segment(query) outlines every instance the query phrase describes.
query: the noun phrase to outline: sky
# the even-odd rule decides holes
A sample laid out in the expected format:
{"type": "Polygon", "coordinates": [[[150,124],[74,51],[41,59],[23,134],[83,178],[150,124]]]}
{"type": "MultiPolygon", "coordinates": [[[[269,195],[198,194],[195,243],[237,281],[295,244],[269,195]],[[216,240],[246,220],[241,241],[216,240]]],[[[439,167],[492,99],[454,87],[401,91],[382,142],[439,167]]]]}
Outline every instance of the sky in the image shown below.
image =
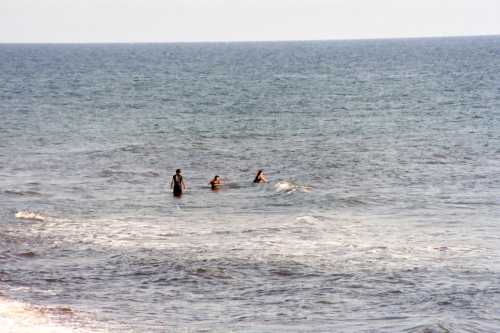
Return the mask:
{"type": "Polygon", "coordinates": [[[0,43],[69,43],[92,42],[100,43],[113,42],[183,42],[208,41],[318,40],[447,36],[500,35],[500,0],[0,0],[0,43]]]}

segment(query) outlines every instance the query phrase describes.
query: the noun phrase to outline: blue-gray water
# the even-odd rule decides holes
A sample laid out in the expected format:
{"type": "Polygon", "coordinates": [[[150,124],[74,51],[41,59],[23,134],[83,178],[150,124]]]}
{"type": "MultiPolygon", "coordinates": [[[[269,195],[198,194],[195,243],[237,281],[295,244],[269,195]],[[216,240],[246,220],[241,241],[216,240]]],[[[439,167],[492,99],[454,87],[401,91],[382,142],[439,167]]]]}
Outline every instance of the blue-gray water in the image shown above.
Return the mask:
{"type": "Polygon", "coordinates": [[[9,332],[57,331],[130,332],[500,332],[500,37],[466,38],[328,42],[101,45],[0,45],[0,319],[9,332]],[[177,167],[182,169],[189,191],[180,199],[174,199],[167,185],[177,167]],[[207,183],[217,173],[228,185],[219,192],[211,192],[207,183]],[[263,168],[271,183],[257,186],[251,184],[257,169],[263,168]]]}

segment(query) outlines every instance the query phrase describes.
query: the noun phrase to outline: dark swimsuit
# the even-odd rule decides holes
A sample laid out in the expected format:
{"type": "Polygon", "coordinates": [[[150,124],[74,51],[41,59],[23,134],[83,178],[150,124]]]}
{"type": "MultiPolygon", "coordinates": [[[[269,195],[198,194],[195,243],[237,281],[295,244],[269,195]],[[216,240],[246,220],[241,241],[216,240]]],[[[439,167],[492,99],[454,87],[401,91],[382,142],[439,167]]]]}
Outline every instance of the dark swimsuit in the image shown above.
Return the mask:
{"type": "Polygon", "coordinates": [[[173,178],[174,185],[173,190],[173,195],[176,196],[181,196],[182,194],[182,177],[180,174],[177,178],[177,175],[174,175],[173,178]]]}

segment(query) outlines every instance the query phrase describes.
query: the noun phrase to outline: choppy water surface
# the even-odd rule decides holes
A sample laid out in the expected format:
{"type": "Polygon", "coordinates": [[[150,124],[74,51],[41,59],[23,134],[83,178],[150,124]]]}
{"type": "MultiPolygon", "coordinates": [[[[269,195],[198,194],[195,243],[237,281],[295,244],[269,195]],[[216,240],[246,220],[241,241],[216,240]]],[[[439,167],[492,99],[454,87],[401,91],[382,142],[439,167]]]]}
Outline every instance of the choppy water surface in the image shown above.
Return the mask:
{"type": "Polygon", "coordinates": [[[244,332],[500,332],[500,37],[330,42],[120,45],[0,45],[0,320],[9,332],[244,332]],[[173,198],[167,186],[176,168],[182,168],[189,190],[181,199],[173,198]],[[220,192],[211,192],[207,182],[217,173],[228,183],[220,192]],[[256,187],[251,182],[258,168],[264,169],[271,183],[256,187]]]}

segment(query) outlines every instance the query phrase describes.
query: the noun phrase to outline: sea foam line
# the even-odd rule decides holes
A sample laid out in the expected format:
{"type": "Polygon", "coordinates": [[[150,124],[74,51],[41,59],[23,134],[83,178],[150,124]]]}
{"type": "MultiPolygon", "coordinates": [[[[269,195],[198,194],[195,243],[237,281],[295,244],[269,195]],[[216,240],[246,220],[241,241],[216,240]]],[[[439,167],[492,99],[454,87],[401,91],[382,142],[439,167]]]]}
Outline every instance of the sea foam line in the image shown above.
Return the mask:
{"type": "Polygon", "coordinates": [[[277,192],[288,193],[292,193],[297,191],[304,192],[306,193],[311,192],[312,188],[311,187],[297,184],[291,181],[279,181],[273,186],[276,191],[277,192]]]}
{"type": "Polygon", "coordinates": [[[29,211],[20,211],[15,214],[15,218],[29,220],[46,221],[48,217],[44,215],[37,213],[29,211]]]}
{"type": "Polygon", "coordinates": [[[56,315],[60,317],[68,316],[73,313],[70,309],[64,308],[42,308],[34,307],[28,304],[0,297],[0,311],[1,333],[31,333],[35,332],[40,333],[88,333],[93,332],[83,328],[77,328],[66,326],[55,322],[49,317],[56,315]]]}

